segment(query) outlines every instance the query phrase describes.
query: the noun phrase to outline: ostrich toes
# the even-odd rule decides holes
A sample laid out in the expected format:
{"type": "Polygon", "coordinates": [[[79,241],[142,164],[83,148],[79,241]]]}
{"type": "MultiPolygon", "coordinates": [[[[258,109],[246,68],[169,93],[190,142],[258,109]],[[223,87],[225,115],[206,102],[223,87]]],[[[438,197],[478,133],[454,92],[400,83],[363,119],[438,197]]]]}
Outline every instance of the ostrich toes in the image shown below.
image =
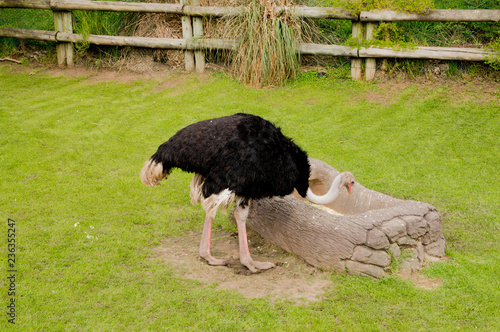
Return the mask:
{"type": "Polygon", "coordinates": [[[253,261],[253,260],[245,263],[241,262],[253,273],[258,273],[262,271],[270,269],[275,267],[275,264],[270,262],[265,262],[253,261]]]}
{"type": "Polygon", "coordinates": [[[228,265],[228,262],[224,260],[215,258],[213,256],[209,255],[203,255],[205,256],[200,256],[207,261],[209,265],[216,266],[221,266],[228,265]]]}

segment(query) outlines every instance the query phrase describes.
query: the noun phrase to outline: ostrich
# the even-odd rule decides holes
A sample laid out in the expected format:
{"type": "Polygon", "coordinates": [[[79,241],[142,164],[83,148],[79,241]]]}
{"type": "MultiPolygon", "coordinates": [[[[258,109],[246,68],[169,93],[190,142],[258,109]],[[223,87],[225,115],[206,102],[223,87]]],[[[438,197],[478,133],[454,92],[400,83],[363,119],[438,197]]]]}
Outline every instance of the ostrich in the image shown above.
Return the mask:
{"type": "Polygon", "coordinates": [[[180,130],[166,142],[162,144],[150,159],[146,161],[141,173],[141,181],[148,186],[160,185],[160,181],[168,176],[173,167],[195,174],[191,182],[191,200],[193,204],[200,203],[205,211],[205,219],[199,252],[201,257],[207,261],[209,265],[227,265],[226,261],[215,258],[210,254],[210,241],[213,218],[220,207],[226,209],[235,202],[234,215],[238,228],[240,262],[253,273],[275,267],[274,263],[254,261],[249,252],[246,229],[246,221],[252,200],[268,197],[289,195],[296,188],[301,197],[306,197],[310,172],[310,168],[306,153],[291,140],[283,135],[278,127],[260,117],[249,114],[238,113],[230,116],[201,121],[190,125],[180,130]]]}

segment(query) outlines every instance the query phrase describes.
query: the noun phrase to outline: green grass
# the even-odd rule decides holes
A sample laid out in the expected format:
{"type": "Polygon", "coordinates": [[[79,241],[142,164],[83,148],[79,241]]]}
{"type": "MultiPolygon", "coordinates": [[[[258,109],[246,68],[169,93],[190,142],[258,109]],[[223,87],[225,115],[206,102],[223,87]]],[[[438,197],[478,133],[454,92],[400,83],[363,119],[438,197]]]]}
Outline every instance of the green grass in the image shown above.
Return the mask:
{"type": "MultiPolygon", "coordinates": [[[[402,331],[499,330],[498,308],[500,301],[499,173],[500,91],[464,84],[380,86],[349,81],[319,79],[307,74],[279,89],[251,90],[217,73],[201,80],[193,75],[166,78],[180,82],[174,87],[154,93],[161,82],[146,79],[129,83],[105,82],[93,84],[85,77],[55,77],[33,69],[33,75],[3,65],[0,69],[0,198],[1,237],[6,238],[8,217],[16,221],[18,279],[16,287],[17,331],[161,331],[197,330],[202,331],[297,331],[306,329],[321,331],[402,331]],[[436,290],[423,290],[395,276],[380,280],[332,274],[333,286],[322,302],[298,305],[286,300],[247,299],[235,291],[217,289],[180,277],[151,250],[166,237],[202,229],[203,209],[189,204],[190,175],[176,170],[160,188],[144,187],[138,177],[144,161],[177,130],[196,121],[243,111],[260,115],[276,123],[314,158],[322,159],[338,169],[352,171],[364,186],[400,198],[419,200],[434,204],[442,214],[448,261],[427,267],[423,274],[443,281],[436,290]]],[[[0,269],[2,306],[7,304],[7,244],[2,240],[0,269]]],[[[216,223],[227,230],[233,227],[225,216],[217,216],[216,223]]],[[[0,329],[12,328],[2,313],[0,329]]]]}

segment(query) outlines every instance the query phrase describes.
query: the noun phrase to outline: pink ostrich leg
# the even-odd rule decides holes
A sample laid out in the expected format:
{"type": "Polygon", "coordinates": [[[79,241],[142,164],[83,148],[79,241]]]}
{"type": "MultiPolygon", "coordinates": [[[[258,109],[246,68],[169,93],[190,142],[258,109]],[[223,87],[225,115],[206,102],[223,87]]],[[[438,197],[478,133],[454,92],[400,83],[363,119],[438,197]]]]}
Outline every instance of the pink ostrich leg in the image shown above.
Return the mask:
{"type": "Polygon", "coordinates": [[[199,253],[201,257],[207,261],[209,265],[227,265],[227,262],[224,260],[218,259],[211,256],[210,249],[211,233],[213,217],[211,217],[207,214],[206,214],[204,227],[200,245],[199,253]]]}
{"type": "Polygon", "coordinates": [[[234,216],[236,220],[237,224],[239,240],[239,246],[240,262],[249,269],[252,273],[256,273],[262,270],[266,270],[275,267],[275,264],[268,262],[259,262],[252,259],[249,251],[247,235],[246,228],[246,221],[248,216],[251,199],[245,207],[243,207],[240,205],[237,206],[234,212],[234,216]]]}

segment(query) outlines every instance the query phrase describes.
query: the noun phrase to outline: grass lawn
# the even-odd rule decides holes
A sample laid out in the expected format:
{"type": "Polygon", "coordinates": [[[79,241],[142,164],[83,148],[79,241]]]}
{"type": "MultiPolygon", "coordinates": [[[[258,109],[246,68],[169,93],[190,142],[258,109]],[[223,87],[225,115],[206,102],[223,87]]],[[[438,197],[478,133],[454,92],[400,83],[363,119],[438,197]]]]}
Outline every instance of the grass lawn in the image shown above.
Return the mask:
{"type": "MultiPolygon", "coordinates": [[[[261,90],[249,89],[217,73],[199,79],[196,75],[173,74],[165,78],[125,82],[93,81],[91,77],[54,76],[40,69],[19,70],[4,64],[0,68],[0,199],[1,307],[0,330],[35,331],[178,331],[182,330],[209,331],[401,331],[500,330],[500,186],[500,91],[497,85],[472,82],[421,84],[371,84],[318,78],[310,73],[281,88],[261,90]],[[441,285],[433,290],[424,290],[394,275],[378,281],[332,273],[333,286],[321,302],[303,303],[265,298],[245,298],[236,291],[215,289],[215,285],[181,278],[152,251],[167,237],[175,237],[203,227],[202,207],[189,205],[189,174],[175,170],[160,188],[145,187],[139,180],[139,170],[160,144],[184,126],[200,120],[244,111],[260,115],[276,123],[314,158],[321,159],[340,170],[350,170],[365,187],[399,198],[418,200],[433,204],[443,216],[443,232],[447,242],[447,261],[431,265],[421,272],[428,277],[441,279],[441,285]],[[16,325],[9,324],[7,314],[9,279],[7,235],[9,218],[15,221],[16,248],[15,281],[16,325]]],[[[226,216],[218,216],[214,222],[224,229],[235,229],[226,216]]]]}

